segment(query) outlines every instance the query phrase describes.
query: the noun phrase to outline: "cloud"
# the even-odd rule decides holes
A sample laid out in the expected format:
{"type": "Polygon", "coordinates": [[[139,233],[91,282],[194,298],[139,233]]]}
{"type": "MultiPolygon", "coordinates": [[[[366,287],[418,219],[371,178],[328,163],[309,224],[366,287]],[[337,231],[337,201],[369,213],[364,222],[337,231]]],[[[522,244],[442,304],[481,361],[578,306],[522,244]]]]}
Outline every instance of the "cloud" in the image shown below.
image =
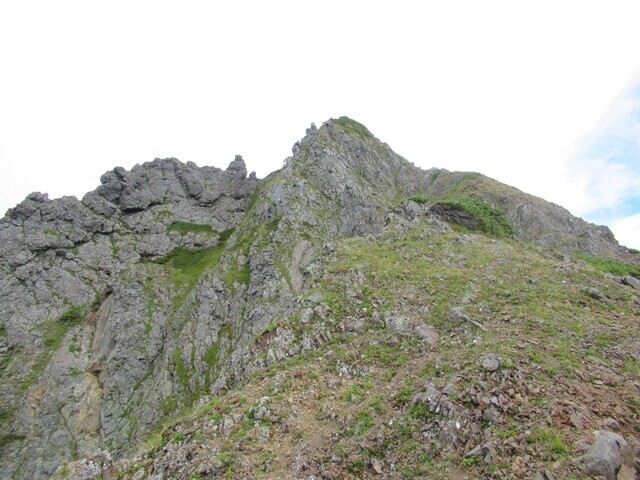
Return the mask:
{"type": "Polygon", "coordinates": [[[611,228],[615,233],[617,240],[623,245],[640,250],[640,213],[628,217],[622,218],[615,221],[611,224],[611,228]]]}
{"type": "Polygon", "coordinates": [[[609,108],[589,134],[582,137],[577,144],[575,152],[568,161],[567,179],[570,184],[567,206],[576,213],[590,220],[609,225],[618,239],[624,244],[638,243],[638,227],[640,220],[640,72],[638,72],[628,86],[619,97],[614,100],[609,108]],[[635,230],[636,236],[631,235],[635,230]]]}

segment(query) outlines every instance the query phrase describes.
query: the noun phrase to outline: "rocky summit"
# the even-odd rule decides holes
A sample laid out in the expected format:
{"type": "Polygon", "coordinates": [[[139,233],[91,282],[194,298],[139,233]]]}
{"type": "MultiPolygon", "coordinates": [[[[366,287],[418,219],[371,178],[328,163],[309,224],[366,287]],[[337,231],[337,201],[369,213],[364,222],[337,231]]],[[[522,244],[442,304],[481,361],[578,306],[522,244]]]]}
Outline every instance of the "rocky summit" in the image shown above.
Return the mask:
{"type": "Polygon", "coordinates": [[[529,478],[539,480],[594,478],[638,479],[640,438],[640,252],[619,245],[607,227],[589,224],[558,206],[478,174],[416,168],[357,122],[343,116],[309,128],[279,171],[258,180],[239,155],[223,170],[165,158],[103,174],[100,187],[81,198],[48,199],[46,194],[33,193],[0,219],[0,478],[117,479],[414,479],[529,478]]]}

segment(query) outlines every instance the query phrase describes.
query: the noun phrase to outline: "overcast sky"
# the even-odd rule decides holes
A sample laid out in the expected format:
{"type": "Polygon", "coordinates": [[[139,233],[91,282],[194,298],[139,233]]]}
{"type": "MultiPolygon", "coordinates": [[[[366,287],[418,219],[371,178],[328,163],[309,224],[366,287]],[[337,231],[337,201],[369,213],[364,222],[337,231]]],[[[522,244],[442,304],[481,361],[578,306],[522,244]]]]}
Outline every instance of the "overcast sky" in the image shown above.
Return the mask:
{"type": "Polygon", "coordinates": [[[0,215],[33,191],[48,192],[51,199],[66,194],[80,196],[98,186],[100,174],[117,166],[127,167],[163,156],[224,168],[239,153],[260,178],[281,167],[292,146],[309,125],[346,114],[362,123],[397,152],[420,167],[477,171],[564,206],[587,220],[609,225],[621,243],[640,249],[640,2],[598,1],[459,1],[437,2],[401,1],[175,1],[32,1],[0,2],[0,215]]]}

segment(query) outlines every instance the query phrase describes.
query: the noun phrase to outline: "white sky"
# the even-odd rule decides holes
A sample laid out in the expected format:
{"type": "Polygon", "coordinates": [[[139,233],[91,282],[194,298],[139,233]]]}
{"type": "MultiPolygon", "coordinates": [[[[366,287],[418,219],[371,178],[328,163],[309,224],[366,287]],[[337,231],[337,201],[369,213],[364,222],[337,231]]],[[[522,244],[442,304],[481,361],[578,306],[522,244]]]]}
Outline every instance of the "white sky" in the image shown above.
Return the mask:
{"type": "Polygon", "coordinates": [[[49,192],[50,198],[71,194],[79,197],[98,186],[100,175],[116,166],[130,167],[161,156],[225,168],[238,152],[260,178],[278,168],[309,124],[345,114],[366,125],[375,135],[417,166],[477,171],[567,207],[577,215],[607,223],[622,243],[640,249],[640,211],[616,210],[616,202],[622,202],[640,182],[629,181],[629,171],[612,169],[592,155],[582,161],[585,146],[597,144],[600,132],[621,119],[620,99],[639,82],[640,62],[640,1],[538,1],[534,2],[462,1],[434,2],[404,1],[181,1],[33,1],[0,2],[0,215],[33,191],[49,192]]]}

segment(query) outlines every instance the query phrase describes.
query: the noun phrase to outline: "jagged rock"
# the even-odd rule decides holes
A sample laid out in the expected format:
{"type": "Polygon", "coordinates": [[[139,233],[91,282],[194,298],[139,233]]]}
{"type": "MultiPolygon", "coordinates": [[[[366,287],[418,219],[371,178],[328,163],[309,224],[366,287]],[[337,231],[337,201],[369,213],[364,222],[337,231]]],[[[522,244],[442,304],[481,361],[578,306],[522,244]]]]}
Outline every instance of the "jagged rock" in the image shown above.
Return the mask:
{"type": "Polygon", "coordinates": [[[65,464],[57,469],[56,474],[60,478],[67,478],[75,480],[92,480],[96,478],[102,478],[109,470],[113,462],[110,454],[106,451],[102,451],[94,454],[85,459],[65,464]]]}
{"type": "Polygon", "coordinates": [[[240,177],[243,178],[247,176],[247,172],[246,165],[241,155],[236,155],[235,159],[231,162],[227,168],[227,172],[231,172],[240,177]]]}
{"type": "Polygon", "coordinates": [[[577,460],[582,464],[586,473],[593,476],[600,475],[609,480],[616,480],[622,466],[633,467],[633,453],[625,440],[621,435],[607,431],[600,430],[594,432],[596,437],[588,452],[577,460]]]}

